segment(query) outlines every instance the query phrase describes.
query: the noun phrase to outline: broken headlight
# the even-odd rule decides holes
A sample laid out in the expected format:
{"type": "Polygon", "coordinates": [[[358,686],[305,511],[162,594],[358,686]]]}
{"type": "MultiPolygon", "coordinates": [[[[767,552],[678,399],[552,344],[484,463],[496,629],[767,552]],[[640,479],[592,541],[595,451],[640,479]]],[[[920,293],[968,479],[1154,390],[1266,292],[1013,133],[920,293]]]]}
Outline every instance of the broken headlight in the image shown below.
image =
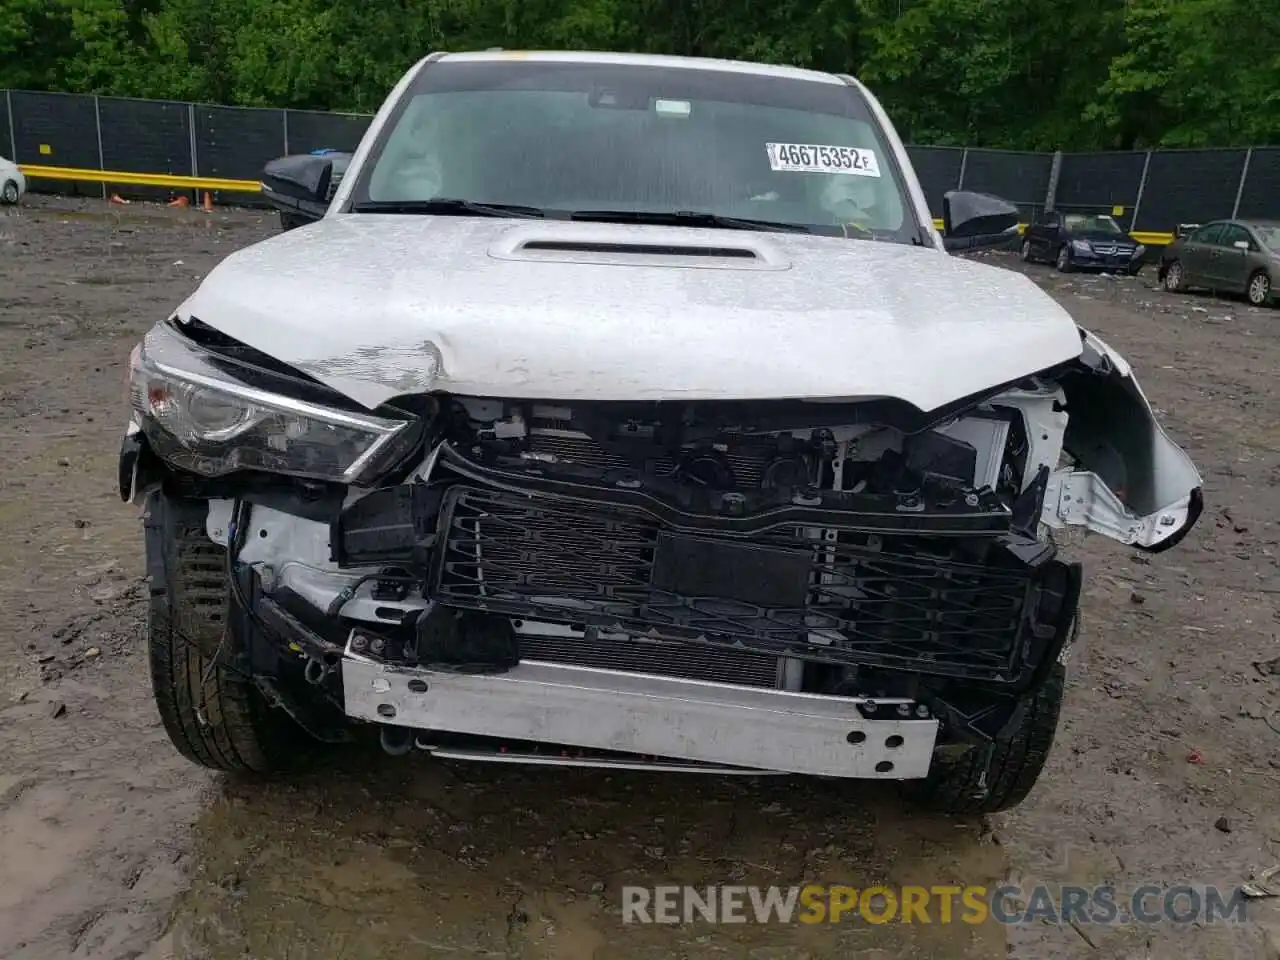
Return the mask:
{"type": "Polygon", "coordinates": [[[210,354],[189,342],[164,323],[154,327],[131,357],[130,402],[155,453],[175,466],[208,477],[220,476],[243,470],[263,471],[305,478],[355,484],[373,480],[402,457],[417,436],[414,421],[386,419],[361,412],[339,409],[269,389],[267,382],[302,393],[318,389],[247,364],[210,354]]]}

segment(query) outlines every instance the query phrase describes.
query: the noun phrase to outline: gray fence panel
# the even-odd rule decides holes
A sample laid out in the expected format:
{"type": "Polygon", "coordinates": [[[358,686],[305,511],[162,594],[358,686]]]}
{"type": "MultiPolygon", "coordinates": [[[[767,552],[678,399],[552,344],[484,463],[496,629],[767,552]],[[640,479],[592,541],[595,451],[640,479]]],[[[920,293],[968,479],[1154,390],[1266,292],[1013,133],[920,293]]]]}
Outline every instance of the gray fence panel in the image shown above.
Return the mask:
{"type": "Polygon", "coordinates": [[[12,132],[8,103],[7,90],[0,88],[0,156],[10,159],[13,151],[12,132]]]}
{"type": "Polygon", "coordinates": [[[1047,190],[1052,164],[1052,155],[1044,153],[969,149],[965,167],[964,189],[994,194],[1015,203],[1042,204],[1047,190]]]}
{"type": "MultiPolygon", "coordinates": [[[[12,158],[18,163],[88,169],[100,169],[94,104],[92,96],[14,91],[10,95],[16,156],[12,158]]],[[[99,184],[85,184],[29,178],[29,188],[34,192],[51,192],[101,196],[102,188],[99,184]]]]}
{"type": "Polygon", "coordinates": [[[103,167],[108,170],[190,176],[192,172],[191,144],[188,104],[181,102],[101,97],[99,103],[102,137],[103,167]]]}
{"type": "Polygon", "coordinates": [[[912,164],[921,183],[930,211],[935,218],[942,217],[942,199],[945,192],[957,188],[963,155],[963,148],[912,146],[907,148],[912,164]]]}
{"type": "MultiPolygon", "coordinates": [[[[103,169],[115,171],[190,176],[192,172],[191,142],[188,103],[101,97],[98,106],[102,138],[103,169]]],[[[127,198],[162,200],[186,191],[147,187],[113,185],[113,191],[127,198]]]]}
{"type": "MultiPolygon", "coordinates": [[[[1105,213],[1112,214],[1115,207],[1123,211],[1115,217],[1124,229],[1133,229],[1132,219],[1134,207],[1138,199],[1146,153],[1142,151],[1118,151],[1103,153],[1064,153],[1055,200],[1055,207],[1061,210],[1105,213]]],[[[1147,195],[1144,191],[1142,207],[1146,207],[1147,195]]]]}
{"type": "Polygon", "coordinates": [[[1136,230],[1173,232],[1179,223],[1195,223],[1231,216],[1246,154],[1245,149],[1233,150],[1167,150],[1152,153],[1136,230]]]}
{"type": "MultiPolygon", "coordinates": [[[[310,111],[245,108],[101,97],[52,93],[0,90],[0,154],[23,164],[127,171],[201,176],[256,181],[265,163],[287,152],[302,153],[323,148],[354,151],[372,119],[368,116],[310,111]]],[[[1229,216],[1239,193],[1239,216],[1280,219],[1280,147],[1255,147],[1243,187],[1239,184],[1246,154],[1245,149],[1153,150],[1143,185],[1147,152],[1064,153],[1055,198],[1059,209],[1114,213],[1127,230],[1170,232],[1179,224],[1229,216]]],[[[1051,173],[1052,155],[1041,153],[942,147],[911,146],[907,148],[933,217],[941,217],[943,194],[960,186],[1010,199],[1028,218],[1041,210],[1051,173]]],[[[99,184],[32,180],[33,191],[97,195],[103,190],[99,184]]],[[[175,191],[111,185],[112,192],[163,200],[175,191]]],[[[222,202],[260,204],[262,200],[237,193],[218,198],[222,202]]]]}
{"type": "Polygon", "coordinates": [[[978,149],[969,149],[965,164],[963,189],[992,194],[1017,205],[1024,220],[1030,220],[1043,208],[1052,166],[1052,155],[1043,153],[978,149]]]}
{"type": "Polygon", "coordinates": [[[1280,146],[1253,149],[1237,215],[1246,218],[1280,220],[1280,146]]]}
{"type": "MultiPolygon", "coordinates": [[[[266,163],[284,153],[284,110],[275,110],[197,105],[195,111],[197,165],[199,176],[244,180],[258,180],[266,163]]],[[[217,195],[219,201],[245,205],[266,205],[263,201],[241,193],[217,195]]]]}
{"type": "Polygon", "coordinates": [[[372,118],[368,116],[352,115],[308,111],[288,110],[287,114],[288,134],[288,152],[296,154],[327,148],[347,152],[354,152],[370,123],[372,118]]]}

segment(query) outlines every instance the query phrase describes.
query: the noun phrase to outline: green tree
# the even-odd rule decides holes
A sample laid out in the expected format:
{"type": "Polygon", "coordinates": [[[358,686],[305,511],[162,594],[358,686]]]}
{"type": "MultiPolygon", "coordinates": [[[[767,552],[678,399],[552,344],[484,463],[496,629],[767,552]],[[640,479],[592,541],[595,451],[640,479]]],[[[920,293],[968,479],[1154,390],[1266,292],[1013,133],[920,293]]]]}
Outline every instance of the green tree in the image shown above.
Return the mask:
{"type": "Polygon", "coordinates": [[[1110,132],[1113,144],[1125,147],[1251,145],[1280,141],[1280,45],[1264,38],[1280,38],[1280,2],[1249,0],[1131,0],[1124,22],[1126,48],[1110,61],[1109,75],[1088,115],[1110,132]]]}
{"type": "Polygon", "coordinates": [[[430,50],[492,47],[632,50],[759,60],[856,74],[881,96],[907,140],[923,143],[1041,149],[1262,143],[1280,141],[1280,47],[1266,39],[1280,37],[1280,0],[1095,0],[1067,5],[1057,0],[708,0],[367,0],[353,4],[327,0],[0,0],[0,86],[285,107],[372,111],[406,68],[430,50]]]}

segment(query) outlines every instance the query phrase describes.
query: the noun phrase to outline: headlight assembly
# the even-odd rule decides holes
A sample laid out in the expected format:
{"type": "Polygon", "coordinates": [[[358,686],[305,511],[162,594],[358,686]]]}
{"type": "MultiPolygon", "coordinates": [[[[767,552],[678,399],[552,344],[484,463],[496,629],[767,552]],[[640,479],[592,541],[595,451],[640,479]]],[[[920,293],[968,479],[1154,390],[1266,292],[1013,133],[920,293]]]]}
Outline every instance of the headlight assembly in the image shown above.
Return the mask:
{"type": "Polygon", "coordinates": [[[1145,245],[1138,244],[1134,250],[1133,255],[1135,259],[1143,256],[1146,251],[1145,245]]]}
{"type": "Polygon", "coordinates": [[[371,481],[405,454],[417,435],[416,422],[336,409],[240,382],[208,356],[162,324],[153,329],[131,359],[130,402],[152,447],[158,455],[175,466],[213,478],[244,469],[351,484],[371,481]]]}
{"type": "Polygon", "coordinates": [[[1082,240],[1072,240],[1071,245],[1077,252],[1084,253],[1092,253],[1092,246],[1088,241],[1082,240]]]}

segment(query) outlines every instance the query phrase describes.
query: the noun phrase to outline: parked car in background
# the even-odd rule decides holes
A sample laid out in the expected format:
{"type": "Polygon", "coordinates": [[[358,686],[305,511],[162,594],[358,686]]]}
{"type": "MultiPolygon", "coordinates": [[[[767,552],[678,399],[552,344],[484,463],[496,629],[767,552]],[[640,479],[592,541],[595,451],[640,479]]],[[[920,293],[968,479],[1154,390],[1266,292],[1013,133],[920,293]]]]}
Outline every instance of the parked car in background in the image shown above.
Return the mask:
{"type": "Polygon", "coordinates": [[[1140,270],[1145,248],[1125,232],[1111,216],[1092,214],[1048,212],[1026,228],[1021,246],[1021,257],[1025,262],[1042,261],[1054,263],[1059,271],[1068,272],[1078,269],[1094,269],[1135,274],[1140,270]]]}
{"type": "Polygon", "coordinates": [[[269,162],[266,166],[260,179],[263,196],[279,212],[282,231],[288,231],[315,221],[323,216],[351,160],[352,153],[323,148],[303,154],[285,156],[269,162]],[[325,184],[316,184],[316,195],[324,200],[303,200],[279,190],[280,178],[286,183],[296,183],[296,170],[315,169],[311,157],[325,157],[331,163],[322,175],[327,177],[325,184]]]}
{"type": "Polygon", "coordinates": [[[7,205],[17,204],[26,191],[26,182],[24,176],[15,163],[0,156],[0,204],[7,205]]]}
{"type": "Polygon", "coordinates": [[[1177,293],[1195,287],[1244,295],[1252,305],[1263,306],[1275,296],[1275,280],[1280,274],[1280,221],[1242,220],[1217,220],[1204,225],[1166,247],[1160,257],[1158,275],[1167,290],[1177,293]]]}

